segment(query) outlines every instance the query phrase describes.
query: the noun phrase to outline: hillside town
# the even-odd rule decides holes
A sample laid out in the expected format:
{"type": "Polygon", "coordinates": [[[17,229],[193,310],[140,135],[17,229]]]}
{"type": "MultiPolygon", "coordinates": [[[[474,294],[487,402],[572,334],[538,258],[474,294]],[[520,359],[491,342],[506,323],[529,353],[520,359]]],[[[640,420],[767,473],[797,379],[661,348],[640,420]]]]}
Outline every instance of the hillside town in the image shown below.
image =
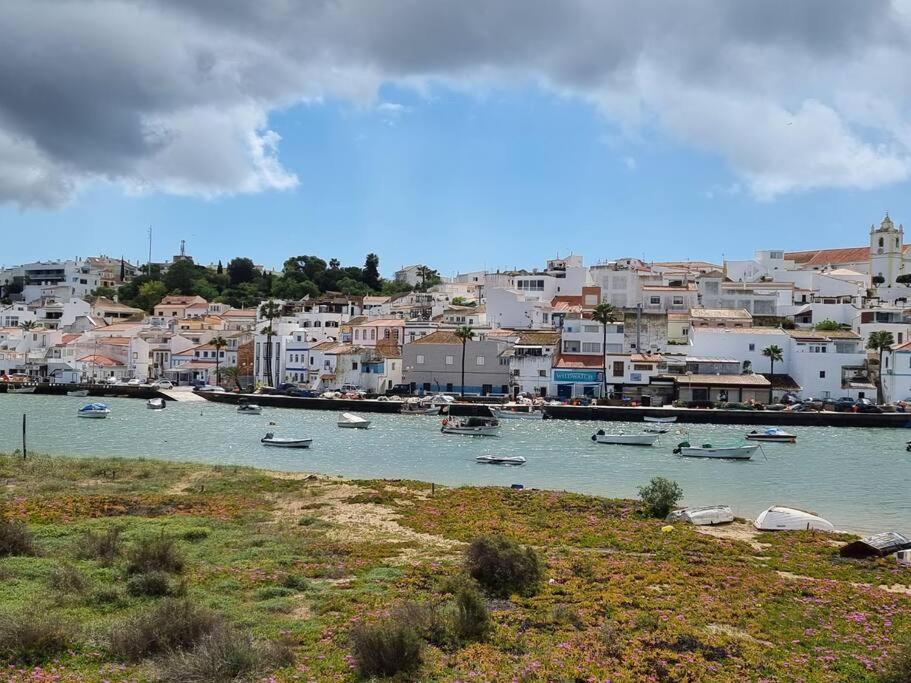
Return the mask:
{"type": "MultiPolygon", "coordinates": [[[[201,296],[168,289],[169,276],[193,262],[184,252],[165,263],[138,265],[105,256],[24,264],[0,269],[0,378],[8,382],[220,384],[229,390],[255,386],[290,387],[306,395],[335,391],[375,394],[444,392],[495,397],[534,396],[566,401],[599,399],[660,406],[677,400],[685,405],[772,403],[787,394],[805,398],[900,402],[911,396],[911,246],[904,243],[903,228],[887,215],[866,231],[866,246],[802,251],[760,250],[749,260],[648,262],[632,257],[586,264],[581,254],[551,259],[540,267],[461,273],[446,279],[424,264],[401,267],[383,293],[376,275],[374,284],[350,283],[357,273],[331,262],[348,293],[320,290],[306,279],[302,297],[260,296],[248,287],[249,298],[201,296]],[[136,283],[144,277],[142,306],[127,304],[122,295],[132,285],[137,303],[136,283]]],[[[222,273],[220,264],[198,272],[222,273]]],[[[257,277],[270,274],[256,266],[257,277]]]]}

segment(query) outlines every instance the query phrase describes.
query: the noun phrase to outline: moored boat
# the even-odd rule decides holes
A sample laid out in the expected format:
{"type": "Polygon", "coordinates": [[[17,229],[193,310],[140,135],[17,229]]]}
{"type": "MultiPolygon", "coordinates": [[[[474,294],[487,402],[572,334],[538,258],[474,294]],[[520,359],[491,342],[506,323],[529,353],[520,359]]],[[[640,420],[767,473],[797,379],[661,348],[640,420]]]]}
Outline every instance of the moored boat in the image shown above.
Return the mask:
{"type": "Polygon", "coordinates": [[[745,439],[753,441],[787,443],[795,443],[797,436],[778,428],[768,428],[761,431],[754,430],[745,435],[745,439]]]}
{"type": "Polygon", "coordinates": [[[369,428],[371,421],[348,412],[341,414],[337,423],[339,428],[365,429],[369,428]]]}
{"type": "Polygon", "coordinates": [[[664,434],[669,433],[669,429],[662,427],[658,426],[656,427],[645,427],[643,431],[647,433],[654,434],[664,434]]]}
{"type": "Polygon", "coordinates": [[[765,510],[756,518],[754,525],[757,529],[766,531],[785,530],[818,530],[831,532],[835,530],[834,525],[830,522],[813,513],[798,509],[782,506],[772,506],[765,510]]]}
{"type": "Polygon", "coordinates": [[[759,448],[758,444],[731,445],[715,446],[707,443],[697,447],[691,446],[688,441],[680,442],[677,447],[673,449],[673,453],[688,457],[695,457],[725,459],[747,460],[751,458],[754,451],[759,448]]]}
{"type": "Polygon", "coordinates": [[[442,423],[441,432],[445,434],[471,435],[474,436],[496,436],[499,432],[500,427],[498,419],[493,418],[472,416],[460,419],[444,419],[442,423]]]}
{"type": "Polygon", "coordinates": [[[482,455],[475,458],[476,462],[480,464],[489,464],[513,466],[520,466],[526,464],[526,458],[522,456],[508,456],[486,455],[482,455]]]}
{"type": "Polygon", "coordinates": [[[659,434],[626,434],[622,433],[608,434],[603,430],[599,430],[591,436],[591,440],[597,443],[619,445],[633,445],[652,446],[658,438],[659,434]]]}
{"type": "Polygon", "coordinates": [[[508,403],[493,409],[493,415],[499,419],[543,419],[544,415],[543,411],[537,410],[532,403],[508,403]]]}
{"type": "Polygon", "coordinates": [[[237,407],[236,412],[240,414],[253,415],[258,415],[262,413],[262,409],[259,405],[255,404],[251,404],[244,400],[242,400],[237,407]]]}
{"type": "Polygon", "coordinates": [[[731,506],[726,505],[712,505],[714,506],[691,507],[673,511],[667,516],[666,521],[672,522],[679,521],[690,523],[696,525],[713,525],[733,522],[734,516],[731,506]]]}
{"type": "Polygon", "coordinates": [[[111,412],[106,404],[97,402],[88,404],[80,408],[77,412],[77,416],[83,418],[105,419],[111,412]]]}
{"type": "Polygon", "coordinates": [[[8,386],[7,393],[16,394],[30,394],[35,393],[37,387],[33,386],[20,386],[16,387],[12,386],[8,386]]]}
{"type": "Polygon", "coordinates": [[[439,415],[442,409],[443,405],[433,405],[423,402],[416,398],[409,398],[402,402],[400,410],[400,414],[421,415],[439,415]]]}
{"type": "Polygon", "coordinates": [[[89,394],[89,390],[85,389],[79,390],[74,390],[66,392],[67,397],[87,397],[89,394]]]}
{"type": "Polygon", "coordinates": [[[673,423],[677,421],[677,416],[644,416],[642,421],[653,423],[673,423]]]}
{"type": "Polygon", "coordinates": [[[155,397],[148,400],[146,404],[148,409],[161,410],[165,408],[166,404],[163,398],[155,397]]]}
{"type": "Polygon", "coordinates": [[[261,439],[261,443],[265,446],[285,448],[309,448],[312,442],[311,438],[291,438],[275,437],[273,433],[269,432],[261,439]]]}

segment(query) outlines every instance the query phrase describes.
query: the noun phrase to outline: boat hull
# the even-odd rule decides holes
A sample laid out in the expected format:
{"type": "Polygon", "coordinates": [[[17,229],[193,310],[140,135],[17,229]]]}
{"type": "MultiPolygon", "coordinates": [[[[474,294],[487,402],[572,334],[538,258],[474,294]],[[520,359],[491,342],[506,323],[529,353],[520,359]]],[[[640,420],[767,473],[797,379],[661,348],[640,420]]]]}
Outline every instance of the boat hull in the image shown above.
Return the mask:
{"type": "Polygon", "coordinates": [[[513,419],[536,420],[540,420],[544,418],[544,415],[542,411],[534,411],[526,412],[496,409],[494,413],[498,419],[513,419]]]}
{"type": "Polygon", "coordinates": [[[248,408],[242,409],[238,408],[237,413],[244,415],[261,415],[262,409],[258,407],[253,408],[248,408]]]}
{"type": "Polygon", "coordinates": [[[686,447],[680,448],[680,455],[686,457],[695,457],[721,459],[749,460],[759,445],[754,446],[750,446],[727,448],[704,448],[686,447]]]}
{"type": "Polygon", "coordinates": [[[99,411],[92,411],[94,412],[77,413],[77,416],[81,418],[92,419],[104,419],[108,417],[109,411],[105,412],[99,411]]]}
{"type": "Polygon", "coordinates": [[[289,448],[304,449],[309,448],[313,439],[280,441],[272,440],[264,440],[266,439],[260,441],[264,446],[280,448],[289,448]]]}
{"type": "Polygon", "coordinates": [[[65,394],[70,397],[86,397],[90,394],[88,390],[75,390],[73,391],[69,391],[65,394]]]}
{"type": "Polygon", "coordinates": [[[25,387],[23,388],[8,388],[7,393],[16,394],[32,394],[36,392],[36,387],[25,387]]]}
{"type": "Polygon", "coordinates": [[[786,437],[778,436],[746,435],[747,440],[756,442],[775,443],[796,443],[796,436],[792,436],[786,437]]]}
{"type": "Polygon", "coordinates": [[[667,424],[676,422],[677,418],[676,416],[655,417],[656,416],[644,416],[643,421],[652,423],[667,424]]]}
{"type": "Polygon", "coordinates": [[[653,446],[658,437],[658,434],[613,435],[607,434],[595,434],[592,439],[597,443],[612,445],[628,445],[653,446]]]}
{"type": "Polygon", "coordinates": [[[370,425],[370,421],[358,422],[349,422],[339,421],[337,426],[341,428],[356,429],[368,429],[370,425]]]}
{"type": "Polygon", "coordinates": [[[508,456],[504,457],[492,456],[476,456],[476,462],[480,464],[485,464],[511,466],[521,466],[526,464],[526,459],[522,456],[508,456]]]}
{"type": "Polygon", "coordinates": [[[441,430],[441,433],[453,435],[484,436],[498,436],[499,431],[499,427],[481,427],[483,426],[475,427],[444,426],[441,430]]]}
{"type": "Polygon", "coordinates": [[[836,530],[834,526],[828,521],[812,513],[797,509],[780,506],[772,506],[760,514],[754,523],[755,528],[766,531],[813,530],[832,532],[836,530]]]}

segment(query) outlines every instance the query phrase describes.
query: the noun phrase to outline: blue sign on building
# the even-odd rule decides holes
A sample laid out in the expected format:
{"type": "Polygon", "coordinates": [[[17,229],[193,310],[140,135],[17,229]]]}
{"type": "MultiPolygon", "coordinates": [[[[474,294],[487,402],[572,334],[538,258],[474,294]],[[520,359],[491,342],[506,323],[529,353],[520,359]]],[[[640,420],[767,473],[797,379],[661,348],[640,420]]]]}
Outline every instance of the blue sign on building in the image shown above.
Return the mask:
{"type": "Polygon", "coordinates": [[[599,371],[579,370],[553,370],[553,382],[570,382],[583,383],[585,382],[598,383],[602,381],[603,374],[599,371]]]}

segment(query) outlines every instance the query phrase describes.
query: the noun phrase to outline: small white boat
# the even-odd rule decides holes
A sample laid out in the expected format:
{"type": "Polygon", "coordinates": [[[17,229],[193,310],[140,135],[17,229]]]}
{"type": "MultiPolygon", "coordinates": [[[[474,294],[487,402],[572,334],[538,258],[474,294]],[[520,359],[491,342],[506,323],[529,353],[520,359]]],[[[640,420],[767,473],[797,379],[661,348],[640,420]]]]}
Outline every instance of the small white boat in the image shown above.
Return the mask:
{"type": "Polygon", "coordinates": [[[688,457],[695,457],[725,459],[747,460],[751,458],[754,451],[759,448],[759,444],[736,445],[714,446],[710,444],[706,444],[696,447],[692,446],[686,441],[680,443],[677,447],[673,449],[673,453],[688,457]]]}
{"type": "Polygon", "coordinates": [[[371,421],[350,413],[342,413],[337,423],[339,428],[365,429],[369,428],[371,421]]]}
{"type": "Polygon", "coordinates": [[[778,428],[768,428],[761,431],[754,430],[745,435],[745,439],[753,441],[785,443],[795,443],[797,436],[778,428]]]}
{"type": "Polygon", "coordinates": [[[712,506],[694,507],[685,508],[671,512],[665,520],[671,522],[680,521],[690,523],[696,525],[713,525],[734,522],[734,515],[731,507],[726,505],[716,505],[712,506]]]}
{"type": "Polygon", "coordinates": [[[33,394],[36,390],[36,386],[28,386],[18,387],[8,386],[7,393],[16,394],[33,394]]]}
{"type": "Polygon", "coordinates": [[[240,414],[253,415],[257,415],[261,414],[262,408],[256,404],[244,403],[239,404],[236,410],[236,412],[240,414]]]}
{"type": "Polygon", "coordinates": [[[482,464],[490,464],[512,466],[521,466],[526,464],[526,458],[522,456],[508,456],[486,455],[482,455],[475,458],[477,463],[482,464]]]}
{"type": "Polygon", "coordinates": [[[834,526],[828,521],[812,513],[798,509],[781,506],[772,506],[764,511],[756,518],[754,525],[757,529],[766,531],[783,530],[817,530],[830,532],[835,531],[834,526]]]}
{"type": "Polygon", "coordinates": [[[642,421],[653,423],[673,423],[677,421],[677,416],[644,416],[642,421]]]}
{"type": "Polygon", "coordinates": [[[662,427],[645,427],[643,430],[644,432],[652,434],[664,434],[669,433],[669,429],[662,427]]]}
{"type": "Polygon", "coordinates": [[[66,395],[70,397],[87,397],[89,394],[89,390],[85,389],[79,390],[74,390],[66,392],[66,395]]]}
{"type": "Polygon", "coordinates": [[[499,419],[543,419],[544,415],[543,411],[535,409],[535,406],[531,403],[507,403],[499,407],[493,409],[493,415],[499,419]]]}
{"type": "Polygon", "coordinates": [[[163,398],[155,397],[148,400],[146,404],[148,409],[161,410],[165,408],[166,404],[163,398]]]}
{"type": "Polygon", "coordinates": [[[77,417],[86,418],[103,419],[107,417],[111,412],[105,403],[90,403],[80,408],[77,413],[77,417]]]}
{"type": "Polygon", "coordinates": [[[444,419],[442,423],[441,432],[445,434],[471,435],[474,436],[497,436],[500,428],[499,421],[494,418],[473,416],[456,420],[454,419],[444,419]]]}
{"type": "Polygon", "coordinates": [[[261,443],[266,446],[285,448],[309,448],[312,442],[312,439],[300,439],[275,437],[273,433],[269,432],[261,439],[261,443]]]}
{"type": "Polygon", "coordinates": [[[591,438],[594,442],[603,444],[626,445],[633,445],[652,446],[658,438],[659,434],[625,434],[621,433],[613,434],[607,434],[602,430],[598,430],[591,438]]]}
{"type": "Polygon", "coordinates": [[[421,415],[439,415],[442,409],[443,405],[432,405],[423,403],[418,399],[412,398],[404,401],[401,406],[400,411],[401,414],[421,415]]]}

